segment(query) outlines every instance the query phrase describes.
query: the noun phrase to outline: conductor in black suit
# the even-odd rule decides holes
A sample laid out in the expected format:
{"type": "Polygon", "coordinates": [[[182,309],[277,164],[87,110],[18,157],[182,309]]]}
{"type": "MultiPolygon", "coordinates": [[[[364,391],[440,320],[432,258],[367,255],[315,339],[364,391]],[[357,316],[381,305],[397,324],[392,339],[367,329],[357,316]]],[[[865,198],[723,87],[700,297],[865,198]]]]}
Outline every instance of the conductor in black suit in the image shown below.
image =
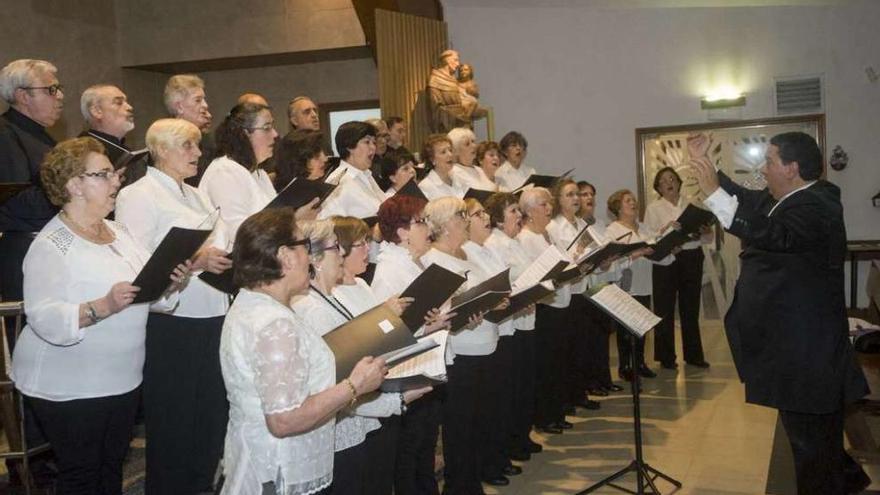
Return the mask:
{"type": "Polygon", "coordinates": [[[804,133],[790,132],[772,137],[762,171],[768,187],[760,191],[747,190],[716,170],[705,154],[710,140],[704,135],[690,136],[688,146],[702,191],[708,196],[704,203],[716,214],[726,230],[742,240],[741,269],[732,304],[725,318],[725,328],[737,371],[745,386],[746,402],[777,408],[792,447],[799,494],[847,494],[845,470],[861,470],[843,450],[843,407],[868,393],[866,381],[854,358],[854,352],[849,340],[844,290],[844,262],[846,251],[846,236],[839,188],[821,178],[822,156],[815,139],[804,133]]]}

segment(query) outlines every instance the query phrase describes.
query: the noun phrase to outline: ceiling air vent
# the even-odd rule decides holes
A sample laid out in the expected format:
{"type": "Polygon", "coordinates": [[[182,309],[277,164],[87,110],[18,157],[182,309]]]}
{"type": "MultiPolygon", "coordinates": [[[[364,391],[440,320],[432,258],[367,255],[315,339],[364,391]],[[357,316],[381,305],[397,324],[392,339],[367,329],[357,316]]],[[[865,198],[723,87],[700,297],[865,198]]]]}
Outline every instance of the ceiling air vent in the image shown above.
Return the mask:
{"type": "Polygon", "coordinates": [[[776,111],[778,115],[803,113],[820,113],[823,109],[823,85],[821,76],[807,77],[776,79],[775,84],[775,97],[776,111]]]}

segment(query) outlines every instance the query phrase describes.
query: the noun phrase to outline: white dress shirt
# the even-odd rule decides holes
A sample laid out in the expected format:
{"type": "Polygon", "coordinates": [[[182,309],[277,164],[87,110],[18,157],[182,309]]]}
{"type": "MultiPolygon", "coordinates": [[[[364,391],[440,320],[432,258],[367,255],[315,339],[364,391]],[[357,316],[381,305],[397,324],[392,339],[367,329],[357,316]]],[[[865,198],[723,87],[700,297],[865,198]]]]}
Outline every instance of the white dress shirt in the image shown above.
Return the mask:
{"type": "MultiPolygon", "coordinates": [[[[471,241],[467,241],[462,247],[466,254],[469,260],[474,260],[478,263],[490,274],[496,274],[509,268],[487,245],[480,245],[471,241]]],[[[515,331],[512,317],[497,324],[500,337],[512,336],[515,331]]]]}
{"type": "MultiPolygon", "coordinates": [[[[179,184],[172,178],[151,165],[142,179],[119,191],[116,204],[116,219],[125,224],[139,242],[153,252],[172,227],[195,228],[210,228],[211,222],[206,220],[215,210],[209,198],[201,191],[185,183],[179,184]]],[[[221,316],[228,310],[229,300],[227,295],[205,283],[194,274],[180,294],[180,303],[170,314],[183,317],[202,318],[221,316]]],[[[223,220],[219,219],[207,243],[222,250],[227,250],[228,238],[223,220]]]]}
{"type": "MultiPolygon", "coordinates": [[[[729,194],[719,186],[711,195],[704,200],[704,204],[714,213],[721,223],[724,228],[728,229],[732,223],[738,208],[738,202],[737,197],[729,194]]],[[[817,181],[811,181],[785,195],[772,207],[767,216],[770,217],[777,207],[787,198],[796,193],[806,189],[817,181]]]]}
{"type": "MultiPolygon", "coordinates": [[[[587,227],[586,221],[578,217],[575,218],[575,224],[570,223],[563,215],[558,215],[547,225],[547,231],[553,244],[563,253],[568,253],[567,248],[582,230],[587,227]]],[[[586,290],[588,282],[586,277],[581,277],[580,279],[568,285],[570,294],[581,294],[586,290]]],[[[575,256],[572,256],[572,261],[576,261],[575,256]]]]}
{"type": "MultiPolygon", "coordinates": [[[[509,237],[502,231],[494,228],[489,237],[485,242],[485,246],[494,253],[497,258],[502,260],[506,260],[510,267],[510,278],[512,283],[523,273],[534,260],[529,255],[522,246],[517,239],[509,237]]],[[[533,310],[529,312],[522,312],[512,318],[514,328],[519,331],[530,331],[535,329],[535,314],[533,310]]]]}
{"type": "MultiPolygon", "coordinates": [[[[643,256],[637,259],[632,261],[628,268],[632,274],[630,286],[626,291],[632,295],[644,296],[652,294],[652,284],[651,261],[643,256]]],[[[625,234],[631,234],[628,239],[627,243],[633,243],[650,240],[651,238],[647,233],[641,224],[637,224],[637,230],[633,230],[619,222],[615,221],[608,225],[605,233],[608,238],[615,239],[625,234]]]]}
{"type": "MultiPolygon", "coordinates": [[[[295,301],[292,308],[306,323],[311,330],[321,337],[330,331],[346,323],[349,319],[343,314],[347,309],[355,318],[362,312],[372,308],[379,304],[367,285],[359,278],[360,282],[343,291],[348,299],[356,299],[358,302],[347,301],[352,307],[343,303],[341,309],[337,304],[342,302],[332,296],[328,296],[329,302],[322,297],[315,289],[311,289],[307,295],[295,301]],[[356,309],[363,310],[356,313],[356,309]]],[[[362,443],[368,433],[381,427],[378,417],[385,417],[402,413],[399,395],[395,393],[376,393],[360,398],[354,409],[344,409],[337,414],[335,437],[335,451],[341,451],[362,443]]]]}
{"type": "Polygon", "coordinates": [[[518,169],[513,167],[508,161],[505,161],[498,170],[495,177],[496,181],[501,187],[505,188],[509,191],[512,191],[523,185],[530,176],[536,173],[535,169],[522,163],[518,169]]]}
{"type": "MultiPolygon", "coordinates": [[[[516,238],[518,240],[533,261],[536,259],[551,245],[543,235],[533,232],[527,228],[523,228],[516,238]]],[[[556,308],[565,308],[569,306],[571,297],[570,285],[564,285],[561,287],[557,288],[552,298],[548,297],[538,303],[543,304],[556,308]]]]}
{"type": "Polygon", "coordinates": [[[436,170],[431,170],[428,174],[418,185],[429,201],[443,197],[450,197],[463,198],[467,188],[458,182],[454,174],[450,171],[450,178],[452,186],[443,181],[436,170]]]}
{"type": "MultiPolygon", "coordinates": [[[[498,336],[498,326],[484,319],[478,326],[473,329],[466,327],[450,334],[447,349],[447,365],[455,355],[480,356],[493,354],[497,346],[498,336]]],[[[426,266],[435,263],[444,268],[467,278],[468,279],[459,291],[469,290],[496,273],[486,273],[479,259],[462,259],[445,253],[432,247],[421,259],[422,264],[426,266]]]]}
{"type": "MultiPolygon", "coordinates": [[[[75,235],[56,214],[34,239],[23,261],[23,290],[27,322],[14,348],[12,375],[16,388],[26,395],[52,401],[65,401],[119,395],[132,391],[141,384],[145,349],[145,326],[150,308],[148,303],[134,304],[90,326],[80,327],[80,304],[106,296],[114,284],[124,281],[133,281],[149,257],[149,253],[121,223],[105,220],[105,224],[114,234],[115,240],[108,244],[97,244],[75,235]]],[[[171,306],[177,301],[175,297],[164,305],[171,306]]]]}
{"type": "Polygon", "coordinates": [[[260,169],[251,172],[225,155],[213,160],[206,170],[199,184],[199,189],[207,194],[212,203],[220,208],[220,214],[228,229],[230,241],[234,241],[235,235],[239,227],[248,217],[261,210],[276,197],[276,193],[270,178],[264,170],[260,169]]]}
{"type": "MultiPolygon", "coordinates": [[[[667,233],[667,231],[661,232],[662,228],[671,222],[675,222],[687,206],[688,202],[684,198],[680,198],[677,204],[674,204],[664,198],[661,198],[649,204],[645,211],[644,224],[648,231],[653,232],[655,236],[661,237],[667,233]]],[[[682,244],[682,250],[700,249],[701,239],[696,239],[682,244]]],[[[675,260],[674,255],[670,255],[654,264],[666,266],[671,265],[675,260]]]]}
{"type": "Polygon", "coordinates": [[[385,194],[377,184],[370,170],[361,170],[343,160],[337,168],[327,177],[326,182],[337,185],[337,187],[323,203],[318,214],[318,219],[325,219],[334,215],[345,216],[352,216],[360,219],[371,217],[376,215],[381,204],[386,198],[385,194]]]}
{"type": "Polygon", "coordinates": [[[224,322],[220,345],[220,362],[230,406],[223,461],[226,479],[223,489],[224,494],[262,495],[262,483],[274,481],[279,494],[311,494],[329,486],[332,481],[334,450],[334,417],[305,432],[278,439],[267,428],[265,416],[291,411],[303,405],[309,397],[332,387],[336,384],[334,355],[321,337],[313,331],[287,307],[265,294],[242,288],[232,305],[224,322]]]}

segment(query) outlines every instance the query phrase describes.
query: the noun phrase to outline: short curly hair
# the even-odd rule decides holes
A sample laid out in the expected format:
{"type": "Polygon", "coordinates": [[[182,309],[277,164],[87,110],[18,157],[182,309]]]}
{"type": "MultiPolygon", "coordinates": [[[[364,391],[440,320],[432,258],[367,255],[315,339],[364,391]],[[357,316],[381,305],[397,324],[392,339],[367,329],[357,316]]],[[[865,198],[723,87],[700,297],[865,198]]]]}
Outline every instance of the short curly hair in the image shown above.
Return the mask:
{"type": "Polygon", "coordinates": [[[608,198],[607,203],[607,208],[609,212],[613,217],[618,218],[623,201],[625,196],[628,195],[635,197],[635,196],[630,190],[626,189],[622,189],[617,191],[616,191],[608,198]]]}
{"type": "Polygon", "coordinates": [[[233,268],[233,281],[236,286],[251,289],[274,281],[283,277],[282,268],[277,256],[279,247],[293,245],[296,240],[297,227],[294,208],[290,207],[263,209],[245,220],[237,231],[232,254],[233,268]]]}
{"type": "Polygon", "coordinates": [[[333,229],[341,249],[341,253],[343,257],[347,257],[351,252],[353,245],[360,240],[368,238],[370,234],[370,229],[367,223],[363,220],[355,217],[347,216],[331,216],[333,223],[333,229]]]}
{"type": "Polygon", "coordinates": [[[413,197],[401,194],[392,196],[381,204],[377,214],[379,227],[384,240],[395,244],[401,243],[401,240],[397,233],[398,228],[408,229],[413,219],[417,217],[424,209],[427,203],[425,199],[413,197]]]}
{"type": "Polygon", "coordinates": [[[426,206],[424,212],[431,235],[433,239],[438,238],[446,225],[450,221],[461,211],[467,211],[467,206],[464,200],[450,196],[446,196],[430,201],[426,206]]]}
{"type": "Polygon", "coordinates": [[[484,206],[489,214],[493,227],[500,227],[504,222],[504,211],[511,205],[519,205],[519,198],[514,194],[506,192],[499,192],[501,193],[496,193],[489,197],[484,206]]]}
{"type": "Polygon", "coordinates": [[[40,169],[40,176],[43,187],[51,202],[59,207],[69,202],[71,198],[66,186],[69,180],[82,174],[86,171],[85,163],[89,153],[105,154],[105,147],[91,136],[66,140],[59,143],[46,154],[40,169]]]}

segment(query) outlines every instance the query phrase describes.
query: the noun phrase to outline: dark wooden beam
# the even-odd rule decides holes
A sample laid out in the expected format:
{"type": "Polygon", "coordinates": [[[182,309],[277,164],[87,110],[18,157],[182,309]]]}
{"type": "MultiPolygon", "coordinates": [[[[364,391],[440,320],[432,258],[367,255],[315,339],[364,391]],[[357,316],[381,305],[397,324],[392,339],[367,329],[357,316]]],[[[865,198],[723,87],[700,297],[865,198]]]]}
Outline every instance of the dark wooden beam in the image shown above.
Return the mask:
{"type": "Polygon", "coordinates": [[[317,62],[347,60],[371,57],[370,49],[366,46],[355,46],[351,47],[305,51],[222,58],[124,66],[123,68],[143,70],[170,74],[193,73],[227,70],[255,68],[313,63],[317,62]]]}

